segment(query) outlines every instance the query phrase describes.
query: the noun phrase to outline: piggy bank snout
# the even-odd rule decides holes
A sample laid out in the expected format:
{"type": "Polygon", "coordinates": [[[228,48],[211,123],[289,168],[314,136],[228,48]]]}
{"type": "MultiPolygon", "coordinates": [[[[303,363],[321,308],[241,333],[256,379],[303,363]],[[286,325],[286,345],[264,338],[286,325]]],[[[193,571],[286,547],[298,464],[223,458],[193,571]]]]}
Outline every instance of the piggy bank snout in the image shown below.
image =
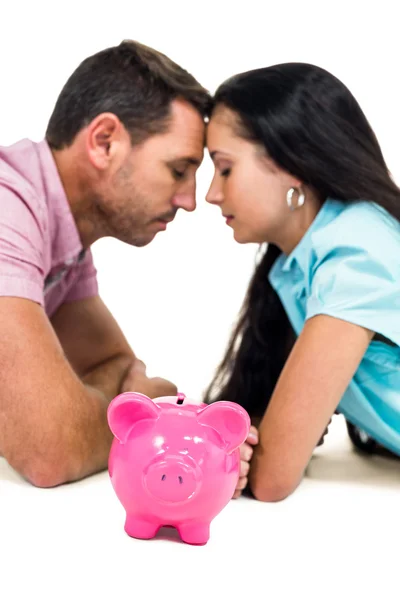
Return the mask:
{"type": "Polygon", "coordinates": [[[144,475],[144,479],[145,485],[150,494],[160,500],[173,503],[182,502],[191,498],[197,490],[199,483],[199,477],[196,466],[191,464],[178,456],[170,456],[150,464],[144,475]]]}

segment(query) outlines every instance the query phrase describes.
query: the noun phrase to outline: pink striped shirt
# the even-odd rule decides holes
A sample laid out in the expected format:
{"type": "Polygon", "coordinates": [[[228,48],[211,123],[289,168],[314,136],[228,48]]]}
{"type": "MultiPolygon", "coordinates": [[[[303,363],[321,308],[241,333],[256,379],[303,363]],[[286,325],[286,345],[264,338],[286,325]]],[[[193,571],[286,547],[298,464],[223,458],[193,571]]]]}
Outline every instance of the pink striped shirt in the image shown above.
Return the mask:
{"type": "Polygon", "coordinates": [[[97,277],[90,249],[83,251],[77,228],[72,214],[50,149],[46,141],[35,143],[29,140],[23,140],[9,147],[0,147],[0,296],[17,297],[29,299],[43,306],[49,317],[64,303],[98,295],[97,277]]]}

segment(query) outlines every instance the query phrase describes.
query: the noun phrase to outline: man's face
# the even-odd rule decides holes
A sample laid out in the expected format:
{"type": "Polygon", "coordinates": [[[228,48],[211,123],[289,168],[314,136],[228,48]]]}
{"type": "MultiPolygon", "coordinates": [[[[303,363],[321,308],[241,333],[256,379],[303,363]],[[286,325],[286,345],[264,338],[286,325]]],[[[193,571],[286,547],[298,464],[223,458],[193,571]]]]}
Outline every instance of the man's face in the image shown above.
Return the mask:
{"type": "Polygon", "coordinates": [[[192,212],[196,206],[195,196],[196,186],[195,174],[203,158],[205,127],[204,121],[201,116],[190,104],[180,100],[174,100],[171,105],[171,115],[167,132],[153,135],[140,144],[130,147],[117,169],[111,172],[96,191],[96,206],[106,230],[106,234],[134,246],[144,246],[153,240],[157,233],[166,229],[168,222],[172,221],[179,207],[192,212]]]}

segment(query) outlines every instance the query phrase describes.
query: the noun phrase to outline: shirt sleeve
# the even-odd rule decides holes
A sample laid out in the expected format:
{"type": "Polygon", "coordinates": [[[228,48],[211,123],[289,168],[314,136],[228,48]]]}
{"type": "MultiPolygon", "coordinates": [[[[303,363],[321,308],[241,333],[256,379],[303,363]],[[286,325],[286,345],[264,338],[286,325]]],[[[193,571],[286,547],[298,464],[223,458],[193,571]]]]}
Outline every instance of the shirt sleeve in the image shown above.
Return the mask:
{"type": "Polygon", "coordinates": [[[98,295],[98,290],[97,271],[95,267],[91,250],[90,249],[86,251],[85,256],[79,266],[79,274],[73,286],[69,291],[63,302],[71,302],[98,295]]]}
{"type": "Polygon", "coordinates": [[[34,211],[35,204],[34,199],[25,199],[12,190],[5,186],[0,185],[0,296],[17,297],[29,299],[38,303],[44,305],[43,289],[44,285],[44,241],[43,228],[39,214],[34,211]]]}
{"type": "Polygon", "coordinates": [[[362,210],[354,210],[340,218],[322,232],[317,232],[314,239],[317,262],[312,276],[311,293],[307,303],[306,320],[320,314],[332,316],[358,325],[380,334],[400,346],[400,224],[393,218],[370,208],[362,210]]]}

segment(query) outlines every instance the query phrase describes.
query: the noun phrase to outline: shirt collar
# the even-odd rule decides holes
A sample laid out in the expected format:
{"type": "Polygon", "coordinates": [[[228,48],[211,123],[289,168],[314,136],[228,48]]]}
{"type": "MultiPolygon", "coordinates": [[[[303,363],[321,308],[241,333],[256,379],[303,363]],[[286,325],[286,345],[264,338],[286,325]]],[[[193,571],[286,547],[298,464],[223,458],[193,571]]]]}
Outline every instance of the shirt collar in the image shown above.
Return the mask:
{"type": "Polygon", "coordinates": [[[294,264],[298,266],[304,274],[308,273],[309,267],[310,250],[312,243],[312,235],[320,229],[332,221],[338,213],[342,210],[343,204],[342,202],[328,198],[322,205],[314,220],[300,241],[290,254],[285,259],[285,255],[282,255],[282,262],[281,271],[288,272],[293,269],[294,264]]]}

